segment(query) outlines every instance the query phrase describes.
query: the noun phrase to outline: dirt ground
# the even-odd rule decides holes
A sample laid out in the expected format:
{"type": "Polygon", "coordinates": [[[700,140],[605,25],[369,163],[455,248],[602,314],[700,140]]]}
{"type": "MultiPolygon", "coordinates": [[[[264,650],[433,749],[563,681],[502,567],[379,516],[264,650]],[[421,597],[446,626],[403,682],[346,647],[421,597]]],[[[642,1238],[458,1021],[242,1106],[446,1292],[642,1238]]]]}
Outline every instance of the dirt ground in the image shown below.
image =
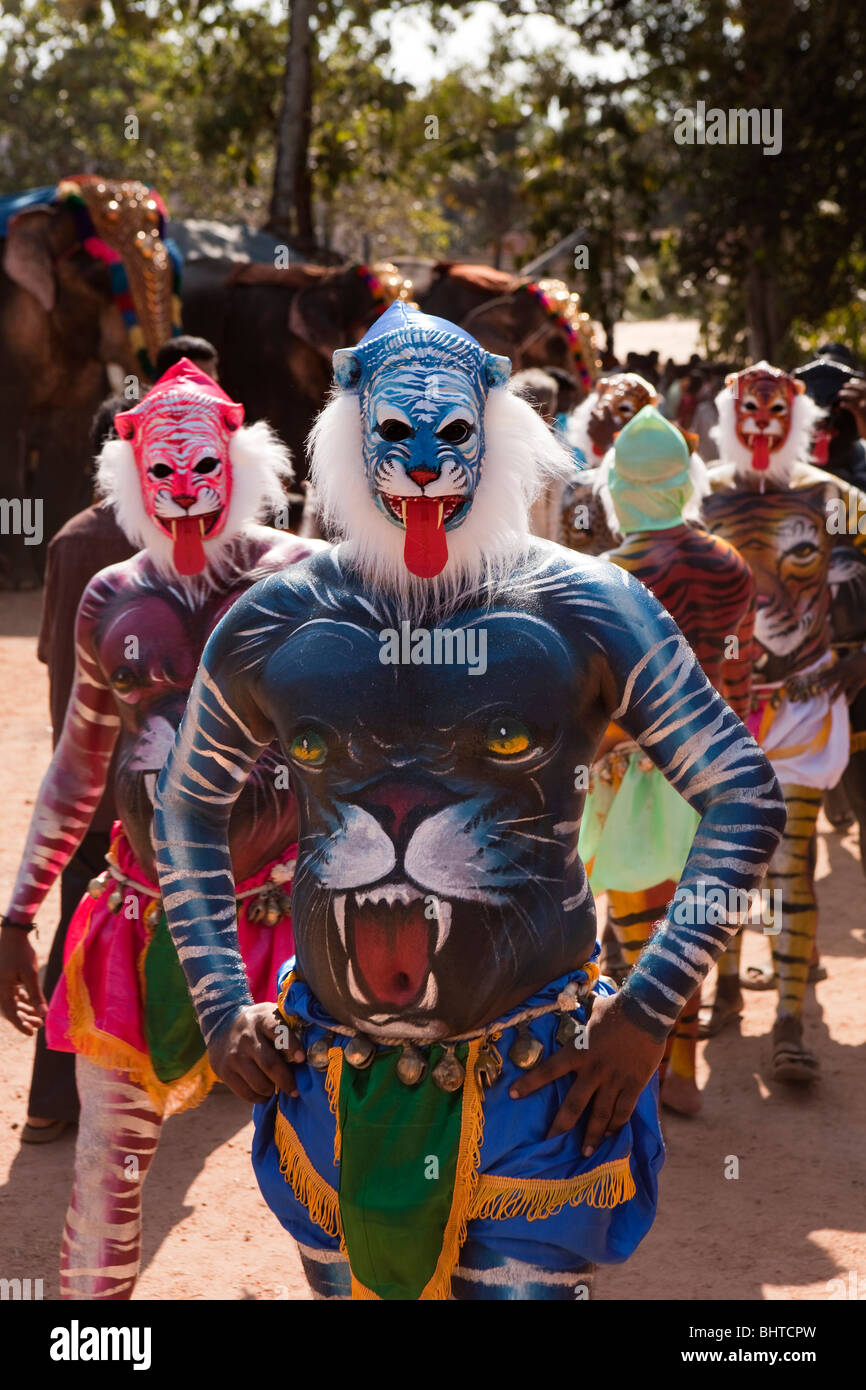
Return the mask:
{"type": "MultiPolygon", "coordinates": [[[[767,1081],[775,994],[750,994],[740,1033],[730,1030],[701,1046],[700,1073],[705,1110],[693,1121],[664,1115],[667,1154],[655,1227],[626,1267],[603,1270],[598,1291],[601,1299],[710,1300],[830,1299],[857,1289],[866,1298],[866,1088],[863,1084],[866,1043],[866,917],[856,834],[834,835],[822,819],[819,851],[820,947],[830,978],[808,993],[807,1038],[820,1054],[824,1075],[812,1094],[767,1081]]],[[[308,1295],[293,1244],[260,1199],[248,1157],[252,1132],[247,1106],[220,1087],[201,1108],[170,1120],[146,1187],[143,1271],[136,1297],[143,1299],[305,1299],[308,1295]]],[[[20,1146],[33,1045],[0,1020],[3,1062],[0,1106],[0,1277],[43,1278],[45,1298],[56,1298],[59,1240],[71,1177],[74,1143],[71,1133],[47,1147],[20,1146]]],[[[0,595],[0,900],[5,907],[41,775],[50,757],[46,673],[35,657],[39,594],[0,595]]],[[[44,958],[57,912],[56,890],[43,913],[39,950],[44,958]]],[[[750,931],[743,958],[765,962],[768,943],[750,931]]]]}

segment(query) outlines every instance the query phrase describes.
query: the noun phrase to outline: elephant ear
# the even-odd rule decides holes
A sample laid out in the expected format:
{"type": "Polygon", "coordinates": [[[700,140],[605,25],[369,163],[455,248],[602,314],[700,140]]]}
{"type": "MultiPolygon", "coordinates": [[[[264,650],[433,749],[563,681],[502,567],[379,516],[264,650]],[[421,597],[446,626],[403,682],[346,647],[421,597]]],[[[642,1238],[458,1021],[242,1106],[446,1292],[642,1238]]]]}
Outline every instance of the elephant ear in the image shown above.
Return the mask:
{"type": "Polygon", "coordinates": [[[54,309],[56,290],[53,249],[50,233],[55,212],[49,207],[37,205],[17,215],[8,225],[3,260],[4,271],[11,279],[34,296],[45,311],[50,313],[54,309]]]}
{"type": "Polygon", "coordinates": [[[476,308],[463,321],[462,325],[488,352],[493,357],[512,357],[526,334],[526,330],[520,319],[520,307],[512,294],[499,296],[488,304],[476,308]]]}
{"type": "Polygon", "coordinates": [[[346,305],[340,300],[340,285],[332,276],[322,282],[300,290],[294,294],[289,311],[288,320],[288,330],[313,349],[330,364],[333,353],[347,344],[347,318],[346,305]]]}

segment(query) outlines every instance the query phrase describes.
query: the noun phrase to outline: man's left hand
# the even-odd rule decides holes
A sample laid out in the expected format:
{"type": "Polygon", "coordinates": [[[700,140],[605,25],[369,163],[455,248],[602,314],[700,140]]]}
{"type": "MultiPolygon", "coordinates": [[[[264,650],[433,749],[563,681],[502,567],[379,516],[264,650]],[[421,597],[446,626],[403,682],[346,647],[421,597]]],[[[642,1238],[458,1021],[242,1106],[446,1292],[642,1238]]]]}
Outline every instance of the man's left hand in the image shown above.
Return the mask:
{"type": "Polygon", "coordinates": [[[866,380],[855,379],[841,389],[838,396],[838,404],[848,410],[854,418],[857,426],[858,433],[861,438],[866,438],[866,380]]]}
{"type": "Polygon", "coordinates": [[[837,661],[824,677],[823,686],[830,692],[832,700],[843,694],[849,704],[866,684],[866,652],[858,651],[837,661]]]}
{"type": "Polygon", "coordinates": [[[666,1043],[656,1041],[626,1018],[621,1008],[621,996],[596,997],[587,1029],[586,1047],[578,1049],[570,1044],[560,1049],[510,1087],[510,1094],[515,1100],[530,1094],[571,1071],[577,1072],[577,1077],[553,1121],[548,1137],[564,1133],[575,1126],[587,1108],[591,1106],[583,1142],[582,1155],[589,1157],[605,1137],[614,1133],[628,1121],[641,1093],[662,1060],[666,1043]]]}

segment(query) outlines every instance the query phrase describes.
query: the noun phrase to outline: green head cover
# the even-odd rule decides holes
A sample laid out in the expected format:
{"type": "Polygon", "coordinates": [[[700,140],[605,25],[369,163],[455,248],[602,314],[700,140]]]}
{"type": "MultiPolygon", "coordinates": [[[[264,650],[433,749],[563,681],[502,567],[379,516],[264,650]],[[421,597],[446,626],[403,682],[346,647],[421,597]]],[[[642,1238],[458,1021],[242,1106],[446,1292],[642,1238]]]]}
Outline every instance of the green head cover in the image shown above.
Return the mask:
{"type": "Polygon", "coordinates": [[[620,431],[615,442],[614,458],[608,477],[608,486],[621,531],[626,534],[638,531],[670,528],[681,523],[683,509],[690,500],[693,490],[689,467],[689,449],[681,432],[661,415],[654,406],[648,405],[641,409],[620,431]]]}

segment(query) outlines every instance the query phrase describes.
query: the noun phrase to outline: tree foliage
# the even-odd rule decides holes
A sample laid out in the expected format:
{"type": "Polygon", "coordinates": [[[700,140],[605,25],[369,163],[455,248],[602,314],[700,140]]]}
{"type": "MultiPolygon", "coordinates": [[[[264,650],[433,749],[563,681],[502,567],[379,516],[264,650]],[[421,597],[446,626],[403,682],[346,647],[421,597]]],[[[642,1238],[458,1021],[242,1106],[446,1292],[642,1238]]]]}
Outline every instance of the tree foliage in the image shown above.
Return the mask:
{"type": "MultiPolygon", "coordinates": [[[[391,48],[392,17],[412,10],[444,33],[474,6],[407,0],[321,0],[313,6],[312,107],[307,163],[315,237],[319,244],[349,256],[407,254],[524,261],[579,227],[586,227],[589,266],[571,277],[606,325],[624,308],[680,305],[698,312],[720,349],[788,355],[824,322],[862,336],[864,246],[866,17],[838,0],[499,0],[488,65],[467,64],[432,82],[423,71],[412,84],[395,76],[391,48]],[[782,111],[782,149],[771,156],[756,144],[678,145],[673,138],[675,113],[700,101],[723,110],[758,107],[782,111]],[[545,15],[559,26],[556,46],[533,50],[525,35],[530,15],[545,15]],[[634,265],[651,257],[652,273],[634,279],[634,265]],[[628,55],[627,64],[604,63],[609,54],[628,55]]],[[[81,170],[142,177],[164,192],[173,214],[265,222],[270,198],[287,38],[286,6],[258,0],[6,0],[0,19],[0,185],[11,192],[81,170]]]]}

